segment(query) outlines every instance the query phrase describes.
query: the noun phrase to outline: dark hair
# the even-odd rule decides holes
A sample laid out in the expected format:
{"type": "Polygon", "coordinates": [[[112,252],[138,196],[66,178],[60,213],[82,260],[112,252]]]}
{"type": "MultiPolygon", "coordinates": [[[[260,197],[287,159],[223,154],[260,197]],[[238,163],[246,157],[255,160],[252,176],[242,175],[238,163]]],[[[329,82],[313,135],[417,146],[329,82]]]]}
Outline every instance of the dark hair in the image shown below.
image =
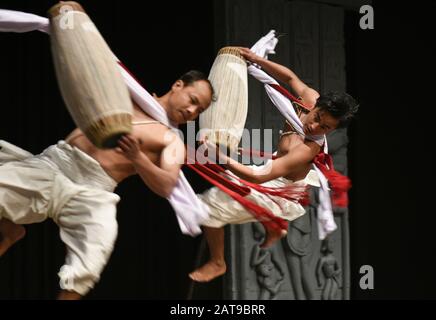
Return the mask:
{"type": "Polygon", "coordinates": [[[198,81],[206,81],[209,86],[211,92],[212,100],[212,101],[216,101],[215,93],[214,89],[211,83],[207,77],[203,72],[195,70],[191,70],[182,75],[179,79],[183,82],[185,86],[189,86],[198,81]]]}
{"type": "Polygon", "coordinates": [[[331,114],[335,118],[339,120],[338,128],[342,128],[347,126],[358,110],[359,106],[355,99],[350,95],[346,93],[341,92],[331,91],[324,95],[322,95],[318,98],[315,106],[331,114]]]}

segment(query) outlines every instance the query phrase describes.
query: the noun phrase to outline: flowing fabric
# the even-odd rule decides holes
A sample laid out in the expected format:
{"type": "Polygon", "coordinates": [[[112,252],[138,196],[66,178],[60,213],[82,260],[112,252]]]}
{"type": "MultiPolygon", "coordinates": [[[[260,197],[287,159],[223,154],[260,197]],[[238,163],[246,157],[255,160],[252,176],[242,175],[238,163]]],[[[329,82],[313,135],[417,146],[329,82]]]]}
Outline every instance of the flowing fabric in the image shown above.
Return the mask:
{"type": "Polygon", "coordinates": [[[32,14],[18,11],[0,9],[0,32],[15,32],[20,33],[38,30],[42,32],[49,33],[49,22],[48,18],[47,18],[32,14]]]}

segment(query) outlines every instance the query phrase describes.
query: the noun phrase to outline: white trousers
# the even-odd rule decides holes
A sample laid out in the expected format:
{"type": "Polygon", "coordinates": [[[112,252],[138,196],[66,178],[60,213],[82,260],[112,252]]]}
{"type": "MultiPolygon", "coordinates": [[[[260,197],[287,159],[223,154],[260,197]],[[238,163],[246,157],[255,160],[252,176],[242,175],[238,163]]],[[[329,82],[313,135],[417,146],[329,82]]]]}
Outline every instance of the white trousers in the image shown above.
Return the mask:
{"type": "MultiPolygon", "coordinates": [[[[202,225],[217,228],[225,226],[227,224],[239,224],[257,221],[256,218],[239,203],[217,187],[213,187],[198,195],[201,200],[209,207],[209,219],[203,222],[202,225]]],[[[251,193],[245,197],[258,205],[269,210],[276,216],[284,219],[290,221],[294,220],[306,213],[304,207],[297,203],[277,196],[273,196],[261,193],[255,190],[251,189],[251,193]]],[[[294,184],[303,186],[310,185],[319,186],[319,181],[315,172],[312,169],[308,174],[305,179],[294,182],[282,177],[272,180],[262,184],[263,186],[274,187],[283,187],[287,185],[294,184]]]]}
{"type": "Polygon", "coordinates": [[[0,219],[5,218],[17,224],[29,224],[43,221],[48,218],[52,218],[60,228],[60,236],[67,248],[66,260],[59,273],[60,281],[60,287],[84,295],[98,282],[100,275],[110,256],[117,236],[116,205],[120,199],[113,191],[117,184],[101,167],[98,162],[80,150],[62,141],[49,147],[40,154],[35,156],[22,149],[4,141],[0,140],[0,219]]]}

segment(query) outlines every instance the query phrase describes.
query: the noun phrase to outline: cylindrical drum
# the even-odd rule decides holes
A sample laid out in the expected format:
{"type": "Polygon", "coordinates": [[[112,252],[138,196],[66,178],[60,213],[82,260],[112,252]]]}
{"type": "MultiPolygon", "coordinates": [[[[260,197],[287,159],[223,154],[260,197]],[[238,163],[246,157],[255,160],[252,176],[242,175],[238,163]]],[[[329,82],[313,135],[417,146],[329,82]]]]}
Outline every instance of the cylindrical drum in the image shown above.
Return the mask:
{"type": "Polygon", "coordinates": [[[213,64],[209,75],[209,79],[215,91],[217,98],[206,111],[200,115],[200,128],[203,134],[202,138],[206,137],[211,143],[218,144],[227,147],[231,152],[235,152],[241,139],[247,116],[248,106],[247,64],[241,55],[237,47],[224,47],[219,52],[213,64]]]}
{"type": "Polygon", "coordinates": [[[95,26],[78,2],[66,1],[58,4],[49,9],[51,45],[56,74],[60,89],[67,108],[77,126],[81,129],[93,144],[100,148],[112,148],[117,146],[118,139],[124,134],[131,132],[132,128],[131,124],[133,109],[129,93],[119,71],[113,54],[95,26]]]}

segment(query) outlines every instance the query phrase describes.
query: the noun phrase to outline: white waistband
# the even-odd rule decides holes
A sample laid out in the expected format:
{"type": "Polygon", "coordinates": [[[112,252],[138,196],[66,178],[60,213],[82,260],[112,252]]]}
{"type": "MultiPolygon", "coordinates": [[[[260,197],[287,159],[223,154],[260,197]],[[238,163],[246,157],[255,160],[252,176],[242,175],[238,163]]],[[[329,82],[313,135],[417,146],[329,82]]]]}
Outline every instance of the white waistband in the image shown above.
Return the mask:
{"type": "Polygon", "coordinates": [[[93,158],[76,147],[74,147],[62,140],[55,145],[50,146],[37,156],[39,158],[53,167],[54,166],[72,181],[78,184],[94,187],[112,192],[117,185],[116,181],[106,173],[99,163],[93,158]]]}

